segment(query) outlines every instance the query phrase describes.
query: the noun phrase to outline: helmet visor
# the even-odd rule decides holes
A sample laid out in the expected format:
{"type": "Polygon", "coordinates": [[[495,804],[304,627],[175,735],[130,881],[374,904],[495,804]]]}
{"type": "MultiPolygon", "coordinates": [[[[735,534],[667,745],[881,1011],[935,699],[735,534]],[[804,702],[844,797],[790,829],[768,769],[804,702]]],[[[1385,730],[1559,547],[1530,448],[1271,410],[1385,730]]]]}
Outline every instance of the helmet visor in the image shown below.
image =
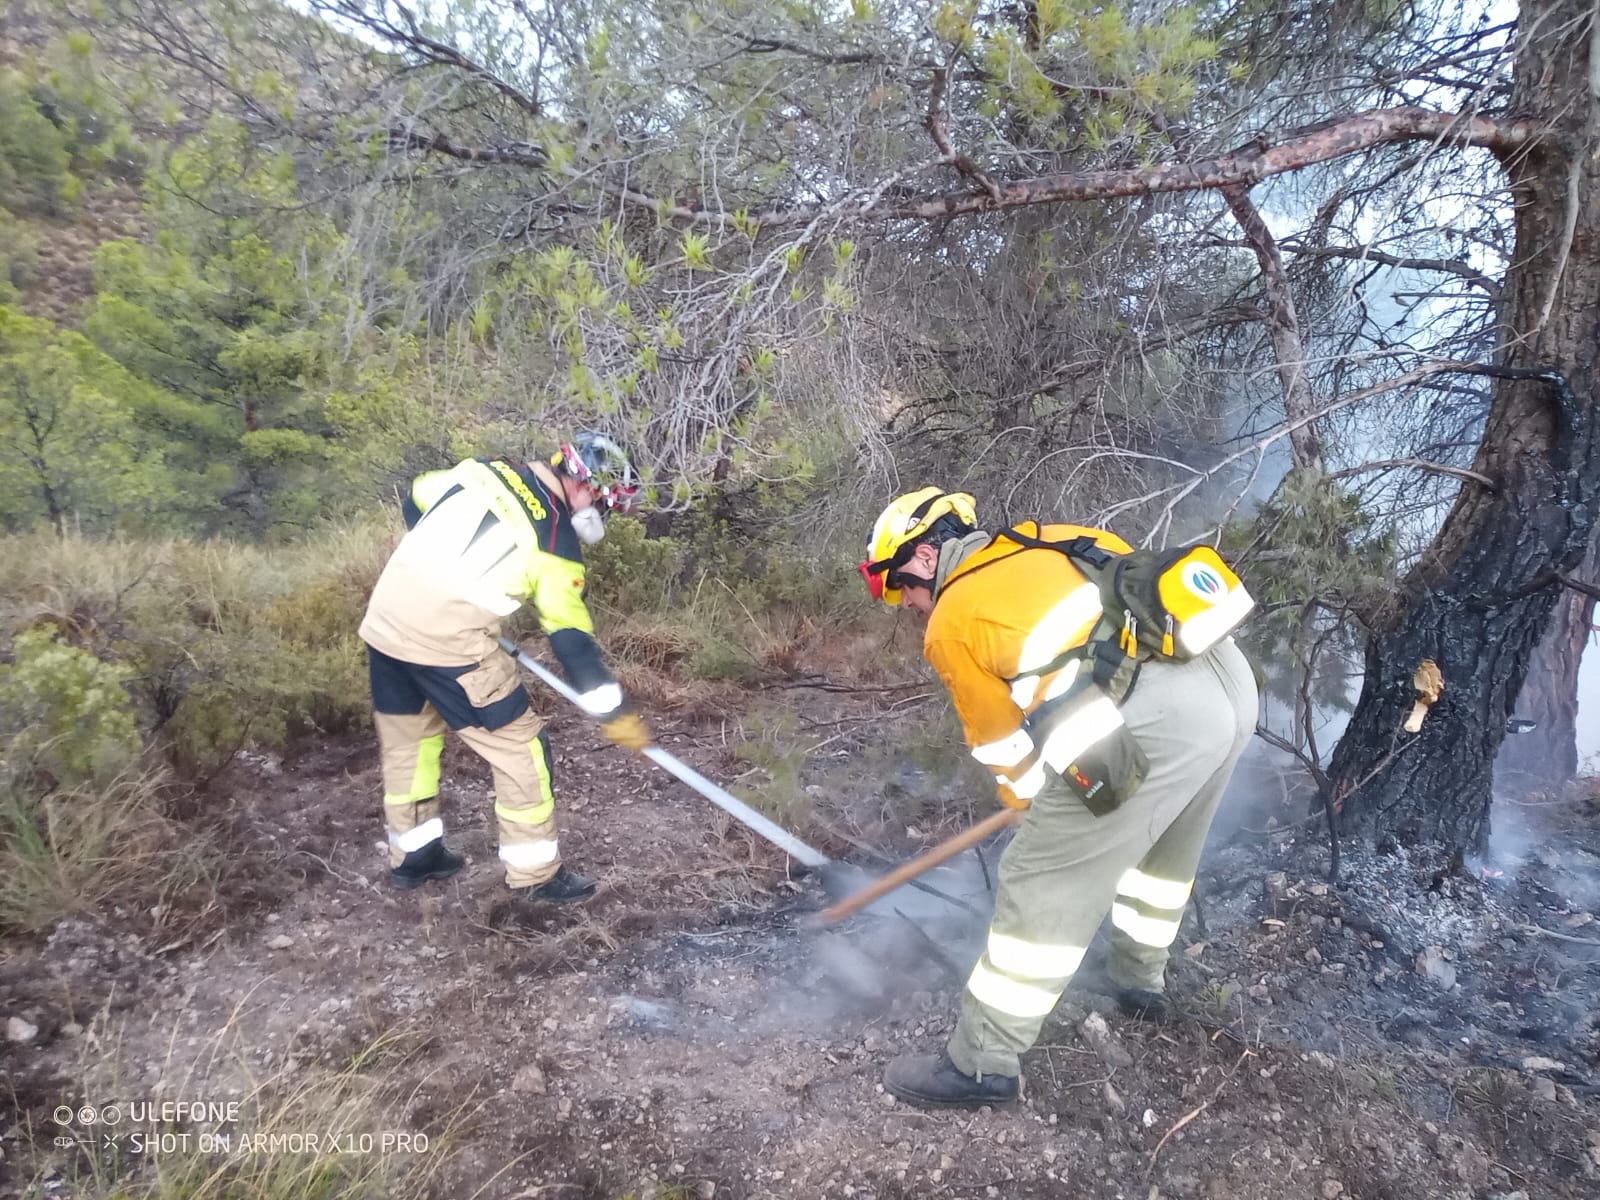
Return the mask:
{"type": "Polygon", "coordinates": [[[871,597],[874,601],[883,601],[885,592],[885,575],[881,570],[877,571],[873,570],[875,564],[870,561],[864,561],[858,565],[858,570],[861,574],[865,582],[871,597]]]}

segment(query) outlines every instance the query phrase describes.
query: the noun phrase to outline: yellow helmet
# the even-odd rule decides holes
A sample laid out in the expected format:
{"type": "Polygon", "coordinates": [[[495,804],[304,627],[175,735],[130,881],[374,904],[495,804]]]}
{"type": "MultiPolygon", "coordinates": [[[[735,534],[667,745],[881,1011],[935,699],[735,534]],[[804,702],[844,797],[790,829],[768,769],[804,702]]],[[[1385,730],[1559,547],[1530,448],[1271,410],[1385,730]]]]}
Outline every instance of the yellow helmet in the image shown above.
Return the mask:
{"type": "Polygon", "coordinates": [[[937,487],[928,487],[895,498],[878,517],[869,540],[867,560],[858,566],[873,598],[893,607],[900,604],[902,583],[896,570],[911,558],[917,541],[941,518],[952,515],[964,525],[976,526],[975,498],[965,493],[947,493],[937,487]]]}

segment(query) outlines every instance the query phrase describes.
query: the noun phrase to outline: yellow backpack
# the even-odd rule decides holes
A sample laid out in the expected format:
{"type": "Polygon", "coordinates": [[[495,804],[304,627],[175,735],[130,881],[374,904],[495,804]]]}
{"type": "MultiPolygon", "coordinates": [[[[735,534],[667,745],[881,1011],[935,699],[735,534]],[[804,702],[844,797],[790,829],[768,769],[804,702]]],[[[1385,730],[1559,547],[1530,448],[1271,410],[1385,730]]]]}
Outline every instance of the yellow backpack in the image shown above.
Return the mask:
{"type": "Polygon", "coordinates": [[[1160,551],[1138,550],[1123,554],[1107,550],[1086,535],[1058,543],[1044,540],[1010,528],[996,535],[1029,547],[1055,550],[1067,556],[1100,591],[1103,613],[1084,650],[1094,662],[1096,679],[1119,703],[1132,685],[1139,661],[1152,658],[1186,662],[1206,652],[1241,625],[1255,605],[1240,578],[1211,546],[1195,545],[1160,551]]]}

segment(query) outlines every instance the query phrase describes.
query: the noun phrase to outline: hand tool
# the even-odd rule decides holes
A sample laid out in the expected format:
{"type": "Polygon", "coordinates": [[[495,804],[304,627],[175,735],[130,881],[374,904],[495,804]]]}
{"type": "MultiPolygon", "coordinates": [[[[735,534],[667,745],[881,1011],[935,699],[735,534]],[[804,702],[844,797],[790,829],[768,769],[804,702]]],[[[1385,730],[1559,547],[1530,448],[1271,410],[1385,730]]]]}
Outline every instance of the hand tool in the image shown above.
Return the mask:
{"type": "Polygon", "coordinates": [[[901,865],[873,883],[822,911],[817,918],[822,924],[830,924],[841,920],[906,883],[915,883],[915,877],[946,861],[991,835],[1021,822],[1024,811],[1006,808],[936,846],[924,854],[901,865]]]}
{"type": "MultiPolygon", "coordinates": [[[[864,875],[859,869],[830,859],[693,769],[663,748],[652,744],[641,753],[728,813],[732,817],[816,873],[830,897],[848,896],[864,875]]],[[[578,693],[558,676],[525,653],[508,637],[500,637],[499,645],[522,666],[575,706],[582,707],[578,693]]],[[[956,906],[975,912],[972,906],[917,880],[913,885],[956,906]]]]}

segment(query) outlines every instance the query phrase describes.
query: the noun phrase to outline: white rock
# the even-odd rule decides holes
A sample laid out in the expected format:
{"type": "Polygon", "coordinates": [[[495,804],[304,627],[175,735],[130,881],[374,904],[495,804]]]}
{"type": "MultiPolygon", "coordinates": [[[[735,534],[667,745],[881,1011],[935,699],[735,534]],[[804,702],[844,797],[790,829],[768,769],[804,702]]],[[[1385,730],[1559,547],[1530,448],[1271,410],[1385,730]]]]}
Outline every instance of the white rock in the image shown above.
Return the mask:
{"type": "Polygon", "coordinates": [[[287,935],[283,934],[279,934],[270,939],[267,944],[270,949],[280,950],[289,948],[293,946],[293,939],[287,935]]]}
{"type": "Polygon", "coordinates": [[[1447,961],[1442,946],[1427,946],[1415,958],[1415,969],[1418,974],[1430,979],[1445,990],[1453,989],[1457,980],[1457,969],[1447,961]]]}
{"type": "Polygon", "coordinates": [[[540,1068],[534,1064],[528,1064],[517,1070],[512,1081],[512,1090],[516,1092],[525,1092],[543,1095],[547,1093],[547,1087],[544,1075],[540,1068]]]}
{"type": "Polygon", "coordinates": [[[1528,1056],[1521,1059],[1521,1069],[1526,1072],[1553,1071],[1566,1071],[1566,1066],[1561,1061],[1542,1056],[1528,1056]]]}
{"type": "Polygon", "coordinates": [[[9,1042],[20,1044],[30,1043],[38,1034],[37,1026],[19,1017],[13,1016],[6,1021],[6,1037],[9,1042]]]}
{"type": "Polygon", "coordinates": [[[1080,1026],[1081,1034],[1105,1065],[1112,1068],[1124,1068],[1132,1065],[1133,1057],[1111,1032],[1103,1016],[1098,1013],[1089,1013],[1080,1026]]]}

